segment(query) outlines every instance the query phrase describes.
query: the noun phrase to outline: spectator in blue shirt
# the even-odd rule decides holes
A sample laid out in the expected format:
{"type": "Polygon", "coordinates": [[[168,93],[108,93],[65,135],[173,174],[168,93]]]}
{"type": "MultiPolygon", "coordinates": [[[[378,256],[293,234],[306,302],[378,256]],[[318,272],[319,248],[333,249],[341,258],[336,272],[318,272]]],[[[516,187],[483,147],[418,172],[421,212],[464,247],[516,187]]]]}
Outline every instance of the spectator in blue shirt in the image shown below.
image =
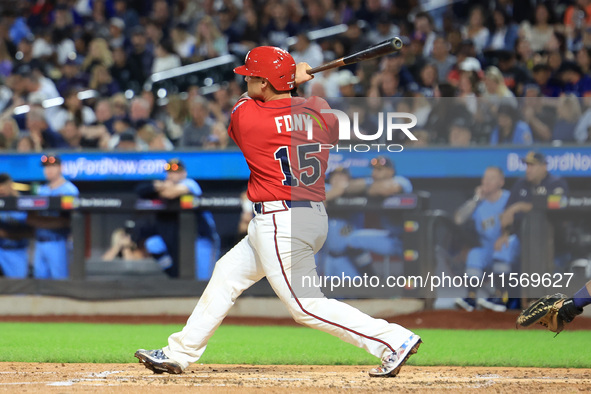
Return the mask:
{"type": "Polygon", "coordinates": [[[490,141],[491,145],[505,144],[528,145],[532,144],[532,133],[528,124],[520,119],[517,110],[512,104],[500,104],[497,115],[498,117],[498,124],[491,134],[490,141]]]}
{"type": "MultiPolygon", "coordinates": [[[[467,230],[474,230],[480,244],[468,250],[466,261],[466,274],[471,277],[475,276],[480,278],[486,269],[493,269],[492,265],[494,252],[494,246],[502,231],[500,219],[510,195],[509,191],[503,189],[504,183],[504,175],[501,169],[497,167],[488,167],[485,171],[481,180],[481,185],[476,188],[473,198],[467,201],[456,211],[454,219],[456,224],[467,230]]],[[[456,299],[456,304],[467,311],[473,311],[477,304],[486,300],[477,300],[477,287],[468,287],[468,297],[456,299]]]]}
{"type": "MultiPolygon", "coordinates": [[[[69,279],[69,250],[68,239],[70,232],[70,218],[67,213],[50,211],[43,211],[39,214],[29,213],[27,223],[32,226],[36,227],[36,239],[34,261],[34,277],[41,279],[69,279]]],[[[77,196],[79,192],[76,186],[64,178],[62,174],[60,157],[52,155],[45,155],[40,158],[47,184],[39,188],[38,195],[45,196],[77,196]]]]}

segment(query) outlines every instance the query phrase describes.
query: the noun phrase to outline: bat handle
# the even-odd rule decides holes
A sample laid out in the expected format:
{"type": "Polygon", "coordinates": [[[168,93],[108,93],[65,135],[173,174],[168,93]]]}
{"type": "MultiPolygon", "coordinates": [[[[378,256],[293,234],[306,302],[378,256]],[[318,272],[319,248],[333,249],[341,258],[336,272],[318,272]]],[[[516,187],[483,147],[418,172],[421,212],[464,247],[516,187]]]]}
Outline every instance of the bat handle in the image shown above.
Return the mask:
{"type": "Polygon", "coordinates": [[[323,65],[306,70],[306,72],[310,75],[330,69],[340,67],[345,65],[343,58],[339,58],[323,65]]]}

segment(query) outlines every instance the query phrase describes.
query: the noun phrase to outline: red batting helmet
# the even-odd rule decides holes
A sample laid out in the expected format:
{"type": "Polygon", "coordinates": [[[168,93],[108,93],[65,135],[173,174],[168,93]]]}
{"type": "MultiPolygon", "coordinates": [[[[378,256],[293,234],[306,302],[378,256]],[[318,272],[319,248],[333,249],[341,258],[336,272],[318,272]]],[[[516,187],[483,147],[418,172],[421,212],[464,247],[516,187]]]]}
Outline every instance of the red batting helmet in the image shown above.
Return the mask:
{"type": "Polygon", "coordinates": [[[274,88],[279,91],[286,91],[295,88],[295,79],[296,65],[292,56],[286,51],[278,47],[266,46],[261,46],[253,49],[247,54],[245,61],[245,65],[235,68],[234,72],[241,75],[261,77],[267,79],[274,88]]]}

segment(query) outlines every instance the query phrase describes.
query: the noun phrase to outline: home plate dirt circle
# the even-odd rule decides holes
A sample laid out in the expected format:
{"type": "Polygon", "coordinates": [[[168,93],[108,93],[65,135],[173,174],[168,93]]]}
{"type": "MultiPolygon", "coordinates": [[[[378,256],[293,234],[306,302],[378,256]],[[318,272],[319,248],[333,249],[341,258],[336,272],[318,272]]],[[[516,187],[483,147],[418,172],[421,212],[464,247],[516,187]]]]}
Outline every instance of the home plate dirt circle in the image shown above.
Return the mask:
{"type": "Polygon", "coordinates": [[[181,375],[154,374],[139,364],[67,364],[2,362],[0,366],[0,392],[54,393],[75,392],[154,393],[163,391],[177,393],[191,392],[224,393],[260,392],[264,393],[287,392],[329,393],[342,392],[379,392],[383,391],[410,392],[441,390],[457,392],[536,392],[540,391],[557,393],[578,391],[591,392],[591,369],[559,369],[488,367],[421,367],[405,366],[397,378],[370,378],[366,371],[372,366],[314,366],[292,365],[270,366],[240,365],[193,365],[181,375]]]}

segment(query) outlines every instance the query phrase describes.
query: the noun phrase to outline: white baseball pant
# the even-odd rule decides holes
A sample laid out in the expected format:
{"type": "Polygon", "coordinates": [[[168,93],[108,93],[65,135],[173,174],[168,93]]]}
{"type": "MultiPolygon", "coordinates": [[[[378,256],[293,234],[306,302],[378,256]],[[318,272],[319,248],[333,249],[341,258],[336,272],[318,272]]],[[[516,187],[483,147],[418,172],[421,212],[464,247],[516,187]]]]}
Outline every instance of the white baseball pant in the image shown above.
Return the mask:
{"type": "Polygon", "coordinates": [[[401,326],[389,323],[381,319],[375,319],[344,303],[326,298],[318,288],[294,288],[293,281],[308,275],[317,275],[314,257],[325,241],[328,227],[327,215],[323,203],[311,202],[311,208],[301,207],[288,208],[283,201],[263,202],[265,214],[257,214],[250,223],[247,236],[217,262],[210,281],[182,331],[172,334],[163,350],[167,357],[180,363],[185,368],[199,359],[205,350],[208,341],[227,314],[240,294],[265,276],[277,295],[287,307],[296,322],[329,333],[365,350],[379,358],[399,348],[413,333],[401,326]]]}

